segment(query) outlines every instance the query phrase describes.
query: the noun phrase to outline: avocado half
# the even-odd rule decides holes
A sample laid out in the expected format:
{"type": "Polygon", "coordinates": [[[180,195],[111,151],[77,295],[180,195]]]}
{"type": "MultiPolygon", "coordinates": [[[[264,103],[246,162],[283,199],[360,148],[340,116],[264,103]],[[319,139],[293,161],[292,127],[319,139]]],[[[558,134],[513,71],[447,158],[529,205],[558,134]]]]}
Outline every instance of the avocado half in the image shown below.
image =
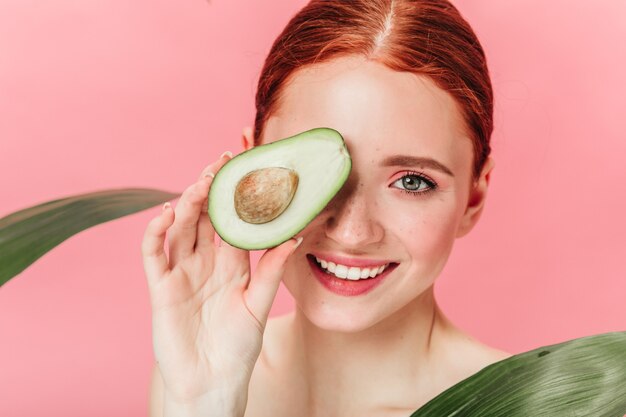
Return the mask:
{"type": "Polygon", "coordinates": [[[246,250],[256,250],[274,247],[290,239],[299,232],[318,215],[342,187],[350,174],[352,163],[344,139],[337,131],[329,128],[315,128],[287,138],[254,147],[232,158],[218,171],[210,187],[208,213],[215,230],[222,239],[231,245],[246,250]]]}

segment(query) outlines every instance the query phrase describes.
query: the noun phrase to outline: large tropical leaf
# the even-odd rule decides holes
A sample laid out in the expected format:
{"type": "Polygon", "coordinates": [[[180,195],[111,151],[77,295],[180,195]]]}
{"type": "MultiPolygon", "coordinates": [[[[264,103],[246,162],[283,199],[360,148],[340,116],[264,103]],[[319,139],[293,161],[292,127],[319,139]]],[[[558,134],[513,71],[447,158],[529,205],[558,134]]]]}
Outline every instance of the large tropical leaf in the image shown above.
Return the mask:
{"type": "Polygon", "coordinates": [[[516,355],[489,366],[447,390],[413,413],[410,417],[623,417],[626,413],[626,332],[616,332],[576,339],[562,343],[544,347],[516,355]]]}
{"type": "Polygon", "coordinates": [[[0,220],[0,286],[18,274],[50,250],[68,238],[90,227],[149,208],[175,198],[180,195],[159,190],[149,189],[114,189],[78,195],[51,201],[10,214],[0,220]]]}

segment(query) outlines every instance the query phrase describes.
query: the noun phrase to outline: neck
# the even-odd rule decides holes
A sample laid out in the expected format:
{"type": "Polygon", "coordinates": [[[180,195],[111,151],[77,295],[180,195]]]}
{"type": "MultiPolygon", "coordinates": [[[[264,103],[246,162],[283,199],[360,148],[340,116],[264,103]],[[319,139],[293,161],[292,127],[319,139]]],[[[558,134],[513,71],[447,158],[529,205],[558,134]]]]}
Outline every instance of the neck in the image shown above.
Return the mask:
{"type": "Polygon", "coordinates": [[[420,391],[427,391],[430,382],[424,377],[432,374],[427,367],[433,362],[432,349],[443,329],[445,319],[436,305],[432,287],[421,296],[384,320],[365,330],[354,333],[344,333],[320,329],[308,320],[301,310],[296,309],[291,326],[290,365],[295,373],[302,376],[303,392],[308,393],[308,401],[312,409],[319,410],[321,415],[324,410],[353,411],[362,407],[371,409],[374,404],[407,404],[407,408],[419,395],[420,391]]]}

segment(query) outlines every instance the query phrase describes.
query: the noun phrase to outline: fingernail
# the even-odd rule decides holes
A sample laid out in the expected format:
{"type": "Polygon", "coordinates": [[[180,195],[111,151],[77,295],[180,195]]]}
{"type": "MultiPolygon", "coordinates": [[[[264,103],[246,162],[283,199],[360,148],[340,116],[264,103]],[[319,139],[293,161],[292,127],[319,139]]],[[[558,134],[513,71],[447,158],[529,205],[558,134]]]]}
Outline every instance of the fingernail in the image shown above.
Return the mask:
{"type": "Polygon", "coordinates": [[[302,243],[303,239],[303,237],[298,237],[296,240],[296,244],[294,245],[293,250],[295,251],[296,248],[302,243]]]}
{"type": "Polygon", "coordinates": [[[224,158],[224,156],[228,156],[228,157],[230,160],[233,156],[232,152],[228,151],[224,152],[220,157],[221,158],[219,159],[224,158]]]}
{"type": "Polygon", "coordinates": [[[164,211],[169,208],[171,207],[171,203],[169,202],[165,202],[162,208],[163,212],[164,211]]]}
{"type": "Polygon", "coordinates": [[[207,178],[214,178],[215,175],[211,172],[209,172],[205,174],[204,177],[207,178]]]}

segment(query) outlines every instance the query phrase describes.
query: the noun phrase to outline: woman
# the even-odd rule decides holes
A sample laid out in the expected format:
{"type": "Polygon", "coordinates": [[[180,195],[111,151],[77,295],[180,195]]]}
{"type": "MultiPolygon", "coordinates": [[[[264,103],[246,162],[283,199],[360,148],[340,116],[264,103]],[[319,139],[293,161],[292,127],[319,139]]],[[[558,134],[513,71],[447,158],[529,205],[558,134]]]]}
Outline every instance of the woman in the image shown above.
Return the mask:
{"type": "Polygon", "coordinates": [[[251,277],[248,253],[224,243],[214,244],[214,232],[205,210],[212,177],[230,157],[228,153],[206,168],[198,182],[186,189],[173,211],[169,206],[147,226],[142,248],[153,311],[153,336],[156,361],[151,398],[152,416],[406,416],[449,387],[509,354],[485,346],[453,326],[437,307],[432,287],[448,258],[455,239],[468,233],[478,220],[486,199],[490,172],[494,166],[489,144],[492,127],[492,92],[484,54],[472,30],[451,4],[443,0],[392,0],[312,1],[291,20],[270,51],[259,81],[255,127],[244,131],[244,148],[267,143],[316,127],[333,127],[344,136],[353,161],[351,176],[335,198],[297,237],[265,253],[251,277]],[[293,313],[268,321],[270,308],[281,279],[294,298],[297,307],[293,313]],[[366,276],[363,280],[345,280],[348,273],[366,276]],[[163,247],[167,233],[169,240],[169,261],[163,247]]]}

